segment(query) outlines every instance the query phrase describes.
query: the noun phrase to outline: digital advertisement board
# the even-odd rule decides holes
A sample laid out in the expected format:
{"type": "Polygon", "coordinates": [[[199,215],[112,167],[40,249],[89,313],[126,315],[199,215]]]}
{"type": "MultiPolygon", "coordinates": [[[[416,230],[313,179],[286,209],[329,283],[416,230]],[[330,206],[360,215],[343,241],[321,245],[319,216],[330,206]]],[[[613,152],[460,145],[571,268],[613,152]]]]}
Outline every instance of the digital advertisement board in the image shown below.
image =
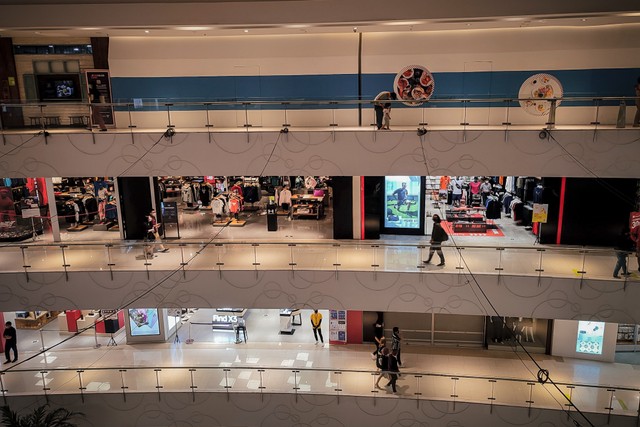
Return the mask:
{"type": "Polygon", "coordinates": [[[576,352],[580,353],[600,355],[603,351],[604,333],[605,323],[603,322],[579,321],[576,345],[576,352]]]}
{"type": "Polygon", "coordinates": [[[412,230],[417,234],[421,234],[424,221],[423,207],[424,181],[421,176],[386,176],[385,181],[384,204],[384,229],[392,233],[390,230],[412,230]]]}
{"type": "Polygon", "coordinates": [[[158,318],[158,309],[152,308],[139,308],[137,309],[129,309],[128,312],[131,332],[131,336],[145,336],[160,335],[160,328],[158,318]]]}

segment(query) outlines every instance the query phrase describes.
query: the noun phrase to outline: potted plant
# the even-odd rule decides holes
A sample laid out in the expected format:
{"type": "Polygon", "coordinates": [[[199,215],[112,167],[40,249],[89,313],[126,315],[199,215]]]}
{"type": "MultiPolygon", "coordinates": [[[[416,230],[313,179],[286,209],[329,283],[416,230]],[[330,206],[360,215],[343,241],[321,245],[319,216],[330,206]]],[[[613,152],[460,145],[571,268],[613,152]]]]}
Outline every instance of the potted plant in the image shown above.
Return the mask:
{"type": "Polygon", "coordinates": [[[85,414],[78,412],[73,412],[63,408],[52,410],[48,409],[48,403],[33,410],[33,412],[22,416],[16,412],[11,410],[9,406],[2,406],[2,421],[4,426],[9,427],[76,427],[77,425],[71,421],[75,417],[81,417],[85,414]]]}

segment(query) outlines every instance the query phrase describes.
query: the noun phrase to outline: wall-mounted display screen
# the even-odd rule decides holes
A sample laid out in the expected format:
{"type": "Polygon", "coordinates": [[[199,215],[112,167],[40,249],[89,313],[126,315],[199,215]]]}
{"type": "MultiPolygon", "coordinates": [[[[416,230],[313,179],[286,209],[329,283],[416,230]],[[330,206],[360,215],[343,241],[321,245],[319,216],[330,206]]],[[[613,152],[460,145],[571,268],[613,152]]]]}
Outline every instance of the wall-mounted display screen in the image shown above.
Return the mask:
{"type": "Polygon", "coordinates": [[[82,90],[80,82],[80,76],[77,74],[42,74],[36,76],[39,99],[44,102],[73,101],[77,102],[82,101],[82,90]]]}
{"type": "Polygon", "coordinates": [[[408,229],[419,230],[421,227],[423,196],[422,181],[422,177],[418,176],[387,176],[385,179],[385,192],[384,197],[385,207],[384,228],[391,229],[408,229]]]}
{"type": "Polygon", "coordinates": [[[603,322],[579,321],[576,345],[576,352],[581,353],[601,355],[603,351],[603,347],[605,323],[603,322]]]}
{"type": "Polygon", "coordinates": [[[160,335],[160,328],[158,318],[158,309],[152,308],[144,308],[140,309],[128,309],[131,333],[131,336],[141,336],[160,335]]]}

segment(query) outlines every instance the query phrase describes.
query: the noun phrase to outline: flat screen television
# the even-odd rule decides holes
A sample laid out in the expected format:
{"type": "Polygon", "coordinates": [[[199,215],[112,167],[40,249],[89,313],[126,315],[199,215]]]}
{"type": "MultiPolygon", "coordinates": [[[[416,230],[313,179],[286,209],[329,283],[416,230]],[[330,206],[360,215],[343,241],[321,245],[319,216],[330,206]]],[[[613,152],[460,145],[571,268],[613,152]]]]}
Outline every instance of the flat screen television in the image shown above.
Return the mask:
{"type": "Polygon", "coordinates": [[[78,102],[82,101],[82,89],[79,74],[44,74],[36,76],[39,100],[42,102],[78,102]]]}

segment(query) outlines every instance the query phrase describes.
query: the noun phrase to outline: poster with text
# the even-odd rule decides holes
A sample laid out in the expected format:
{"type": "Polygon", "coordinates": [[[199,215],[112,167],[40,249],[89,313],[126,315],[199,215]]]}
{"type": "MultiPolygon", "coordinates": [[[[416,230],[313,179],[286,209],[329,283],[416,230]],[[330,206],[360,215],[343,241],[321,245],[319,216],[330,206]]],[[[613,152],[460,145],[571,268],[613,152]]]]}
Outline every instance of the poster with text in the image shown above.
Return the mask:
{"type": "Polygon", "coordinates": [[[158,318],[158,309],[152,308],[142,308],[138,309],[129,309],[128,311],[130,323],[131,336],[145,336],[160,335],[160,328],[158,318]]]}
{"type": "Polygon", "coordinates": [[[346,344],[347,340],[347,325],[346,310],[330,310],[330,320],[329,325],[330,339],[330,343],[335,344],[346,344]]]}
{"type": "Polygon", "coordinates": [[[576,352],[581,353],[598,355],[602,354],[603,349],[604,333],[605,323],[603,322],[579,321],[576,345],[576,352]]]}
{"type": "Polygon", "coordinates": [[[385,206],[386,212],[384,226],[385,228],[404,229],[420,229],[421,223],[420,216],[422,201],[421,176],[387,176],[385,179],[385,206]]]}
{"type": "MultiPolygon", "coordinates": [[[[111,104],[112,100],[109,70],[85,70],[85,74],[87,87],[87,94],[91,103],[99,101],[99,104],[111,104]],[[97,101],[91,101],[92,95],[100,97],[97,101]]],[[[110,105],[107,105],[98,107],[105,124],[110,127],[115,127],[114,107],[110,105]]]]}

